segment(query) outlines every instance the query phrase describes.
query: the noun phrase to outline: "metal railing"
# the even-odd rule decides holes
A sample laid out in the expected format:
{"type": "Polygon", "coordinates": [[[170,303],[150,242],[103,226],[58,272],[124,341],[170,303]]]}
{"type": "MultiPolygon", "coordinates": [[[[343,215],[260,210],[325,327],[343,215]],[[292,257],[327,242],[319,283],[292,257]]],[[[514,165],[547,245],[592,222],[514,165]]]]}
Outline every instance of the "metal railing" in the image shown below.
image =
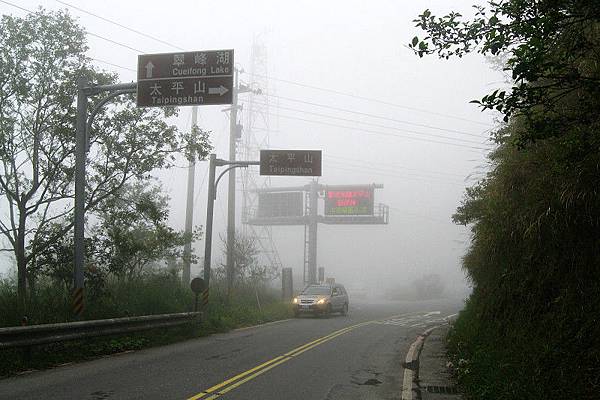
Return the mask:
{"type": "Polygon", "coordinates": [[[152,315],[96,320],[62,323],[0,328],[0,349],[31,346],[101,336],[123,334],[134,332],[187,324],[193,322],[199,322],[202,314],[201,312],[181,313],[152,315]]]}

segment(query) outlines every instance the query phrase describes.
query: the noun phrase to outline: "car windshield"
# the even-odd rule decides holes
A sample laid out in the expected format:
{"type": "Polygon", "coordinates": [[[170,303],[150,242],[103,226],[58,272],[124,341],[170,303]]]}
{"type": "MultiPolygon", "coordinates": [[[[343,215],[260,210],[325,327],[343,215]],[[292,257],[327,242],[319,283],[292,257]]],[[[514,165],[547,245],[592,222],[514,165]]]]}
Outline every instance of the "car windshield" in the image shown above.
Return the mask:
{"type": "Polygon", "coordinates": [[[310,286],[305,289],[301,294],[310,295],[327,295],[331,294],[331,290],[329,287],[319,286],[310,286]]]}

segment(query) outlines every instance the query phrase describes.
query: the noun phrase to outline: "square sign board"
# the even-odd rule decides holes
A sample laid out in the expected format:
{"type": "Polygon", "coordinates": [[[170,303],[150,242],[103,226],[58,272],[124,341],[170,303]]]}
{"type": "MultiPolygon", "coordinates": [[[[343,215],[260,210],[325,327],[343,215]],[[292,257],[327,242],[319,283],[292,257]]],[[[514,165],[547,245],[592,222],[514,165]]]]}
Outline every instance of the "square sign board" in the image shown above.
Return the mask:
{"type": "Polygon", "coordinates": [[[321,176],[322,166],[322,154],[321,150],[260,150],[260,175],[291,176],[321,176]]]}
{"type": "Polygon", "coordinates": [[[302,217],[304,214],[304,202],[303,204],[304,192],[285,192],[263,193],[258,193],[258,207],[257,218],[263,218],[290,217],[302,217]]]}
{"type": "Polygon", "coordinates": [[[138,55],[137,82],[137,107],[173,107],[193,105],[207,105],[232,104],[232,99],[234,64],[234,50],[218,50],[214,51],[202,51],[138,55]]]}
{"type": "Polygon", "coordinates": [[[360,216],[362,215],[369,216],[374,214],[374,190],[372,186],[358,187],[357,186],[345,188],[337,188],[334,190],[327,190],[325,194],[325,215],[332,216],[348,215],[349,216],[360,216]]]}

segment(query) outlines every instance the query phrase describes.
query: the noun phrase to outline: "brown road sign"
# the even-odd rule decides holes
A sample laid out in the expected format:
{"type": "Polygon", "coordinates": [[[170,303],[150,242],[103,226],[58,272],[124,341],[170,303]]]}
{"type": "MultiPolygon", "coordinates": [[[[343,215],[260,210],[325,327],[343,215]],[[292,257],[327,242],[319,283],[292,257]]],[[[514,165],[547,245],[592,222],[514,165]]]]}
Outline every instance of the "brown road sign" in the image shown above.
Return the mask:
{"type": "Polygon", "coordinates": [[[139,55],[138,60],[138,73],[137,106],[142,107],[154,107],[200,105],[231,104],[232,100],[234,61],[234,50],[216,50],[214,51],[202,51],[139,55]]]}
{"type": "Polygon", "coordinates": [[[296,176],[321,176],[322,172],[322,154],[321,150],[260,150],[260,175],[273,175],[296,176]]]}

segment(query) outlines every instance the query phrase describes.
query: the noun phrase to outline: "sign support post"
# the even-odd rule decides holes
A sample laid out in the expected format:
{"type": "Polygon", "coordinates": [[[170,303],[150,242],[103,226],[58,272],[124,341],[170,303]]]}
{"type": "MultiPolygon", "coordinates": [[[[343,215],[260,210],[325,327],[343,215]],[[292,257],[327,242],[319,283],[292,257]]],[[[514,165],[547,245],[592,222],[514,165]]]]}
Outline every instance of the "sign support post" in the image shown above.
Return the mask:
{"type": "Polygon", "coordinates": [[[89,149],[89,132],[94,118],[100,109],[112,99],[123,94],[136,93],[137,107],[154,107],[232,104],[234,54],[234,50],[202,51],[139,55],[138,60],[138,82],[90,86],[86,78],[82,76],[77,81],[77,100],[75,166],[74,243],[74,286],[73,309],[77,318],[83,313],[85,249],[84,236],[85,214],[85,175],[86,153],[89,149]],[[88,97],[109,91],[107,96],[98,102],[88,115],[87,109],[88,97]]]}
{"type": "Polygon", "coordinates": [[[75,315],[78,319],[83,314],[84,304],[85,234],[84,230],[85,220],[85,174],[86,154],[89,149],[89,138],[90,128],[94,119],[101,107],[119,95],[135,92],[137,88],[137,83],[130,83],[90,86],[86,78],[83,76],[78,78],[77,84],[78,88],[76,125],[75,168],[74,225],[74,279],[73,310],[75,315]],[[105,98],[98,102],[94,109],[88,115],[87,108],[87,100],[89,96],[96,95],[103,92],[110,92],[105,98]]]}
{"type": "Polygon", "coordinates": [[[209,160],[209,177],[208,188],[207,211],[206,224],[205,243],[204,266],[204,280],[206,283],[206,288],[203,294],[203,304],[206,305],[208,301],[208,293],[210,280],[211,268],[212,239],[214,208],[214,203],[216,199],[218,183],[224,174],[232,171],[236,168],[243,168],[252,165],[260,165],[260,161],[229,161],[216,158],[216,154],[211,154],[209,160]],[[216,179],[216,166],[225,166],[231,165],[216,179]]]}
{"type": "Polygon", "coordinates": [[[207,291],[210,286],[211,259],[212,243],[212,233],[214,206],[214,201],[216,197],[215,187],[214,187],[216,167],[216,155],[211,153],[209,160],[209,173],[208,190],[207,209],[206,224],[205,241],[204,264],[204,280],[206,284],[207,291]]]}
{"type": "Polygon", "coordinates": [[[318,183],[314,180],[310,182],[309,195],[309,216],[308,239],[308,284],[317,284],[317,243],[318,221],[318,183]]]}

